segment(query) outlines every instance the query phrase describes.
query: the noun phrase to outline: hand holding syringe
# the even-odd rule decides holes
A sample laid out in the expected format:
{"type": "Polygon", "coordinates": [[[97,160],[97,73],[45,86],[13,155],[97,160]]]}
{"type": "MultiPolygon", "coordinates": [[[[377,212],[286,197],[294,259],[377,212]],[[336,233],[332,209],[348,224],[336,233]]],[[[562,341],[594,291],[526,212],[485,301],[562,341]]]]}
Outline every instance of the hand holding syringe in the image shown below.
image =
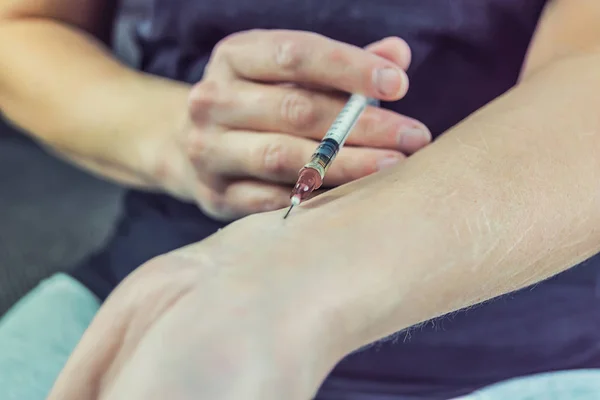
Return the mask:
{"type": "Polygon", "coordinates": [[[306,199],[312,192],[321,187],[326,173],[329,168],[365,109],[370,105],[377,105],[378,101],[359,94],[353,94],[349,99],[327,132],[309,161],[299,172],[299,176],[290,198],[291,205],[284,216],[284,220],[289,215],[293,207],[299,204],[306,199]]]}

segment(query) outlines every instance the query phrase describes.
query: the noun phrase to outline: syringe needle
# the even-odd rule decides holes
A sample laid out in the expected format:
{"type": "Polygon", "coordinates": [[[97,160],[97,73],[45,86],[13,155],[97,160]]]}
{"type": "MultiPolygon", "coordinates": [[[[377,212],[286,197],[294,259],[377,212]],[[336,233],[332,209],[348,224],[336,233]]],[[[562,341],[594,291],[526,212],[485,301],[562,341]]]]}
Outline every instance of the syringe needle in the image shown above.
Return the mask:
{"type": "Polygon", "coordinates": [[[301,200],[300,196],[296,195],[293,195],[290,200],[290,206],[288,210],[284,216],[283,219],[286,219],[290,213],[294,206],[299,205],[301,201],[301,200]]]}
{"type": "Polygon", "coordinates": [[[286,219],[290,213],[292,209],[294,206],[294,204],[290,205],[290,206],[287,211],[283,218],[284,219],[286,219]]]}

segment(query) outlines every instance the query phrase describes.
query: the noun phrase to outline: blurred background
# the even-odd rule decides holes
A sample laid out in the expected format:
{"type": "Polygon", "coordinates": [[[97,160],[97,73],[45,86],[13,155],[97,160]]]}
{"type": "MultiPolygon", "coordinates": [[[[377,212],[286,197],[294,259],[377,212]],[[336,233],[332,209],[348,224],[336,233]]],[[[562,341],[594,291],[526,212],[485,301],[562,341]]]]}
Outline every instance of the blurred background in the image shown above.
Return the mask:
{"type": "MultiPolygon", "coordinates": [[[[58,271],[66,270],[83,257],[101,246],[110,234],[118,214],[122,190],[113,185],[94,178],[47,153],[35,143],[5,123],[0,117],[0,317],[16,301],[41,280],[58,271]]],[[[137,64],[137,59],[133,38],[134,24],[148,12],[148,0],[125,0],[121,6],[120,17],[115,32],[114,48],[120,58],[130,64],[137,64]]]]}

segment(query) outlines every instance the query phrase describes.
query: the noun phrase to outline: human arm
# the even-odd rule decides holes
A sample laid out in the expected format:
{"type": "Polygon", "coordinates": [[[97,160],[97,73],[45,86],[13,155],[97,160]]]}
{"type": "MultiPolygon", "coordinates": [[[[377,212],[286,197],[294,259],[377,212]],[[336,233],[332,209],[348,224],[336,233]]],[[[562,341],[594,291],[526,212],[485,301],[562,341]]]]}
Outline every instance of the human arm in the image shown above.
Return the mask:
{"type": "Polygon", "coordinates": [[[109,40],[116,5],[115,1],[104,2],[95,0],[75,1],[25,1],[4,1],[0,7],[0,107],[7,118],[24,129],[42,143],[89,170],[128,185],[157,190],[157,152],[162,149],[166,132],[173,135],[182,127],[187,110],[188,86],[147,75],[128,69],[112,57],[103,41],[109,40]]]}
{"type": "MultiPolygon", "coordinates": [[[[556,1],[547,9],[532,46],[528,62],[519,85],[448,132],[422,152],[415,155],[399,168],[340,188],[315,201],[318,207],[298,211],[297,225],[303,224],[302,218],[317,220],[327,238],[341,238],[334,243],[327,241],[328,247],[345,249],[334,256],[326,256],[323,262],[335,266],[337,276],[354,278],[328,290],[348,297],[339,301],[338,308],[355,341],[347,349],[354,348],[425,320],[468,306],[540,281],[582,261],[600,250],[599,224],[600,122],[597,111],[600,90],[598,45],[600,41],[600,31],[596,22],[600,15],[600,6],[594,1],[556,1]],[[325,229],[331,223],[332,231],[325,229]]],[[[303,249],[315,245],[299,237],[297,245],[303,249]]],[[[307,227],[297,226],[296,231],[308,231],[307,227]]],[[[325,248],[317,246],[326,255],[325,248]]]]}
{"type": "MultiPolygon", "coordinates": [[[[252,31],[233,35],[220,41],[215,48],[209,67],[192,91],[190,85],[131,70],[117,62],[97,37],[108,37],[115,4],[98,1],[24,0],[3,3],[0,8],[0,107],[8,118],[51,149],[93,172],[126,185],[167,193],[186,201],[195,202],[208,214],[218,219],[229,220],[260,211],[276,209],[289,201],[289,187],[342,105],[342,99],[335,94],[318,92],[293,85],[277,86],[282,82],[372,94],[378,98],[392,100],[400,98],[406,90],[407,79],[404,70],[410,61],[410,50],[401,39],[388,38],[372,44],[366,51],[305,32],[252,31]],[[310,38],[316,61],[302,78],[281,72],[294,69],[294,65],[284,65],[293,50],[285,47],[285,36],[310,38]],[[380,94],[369,77],[383,65],[399,71],[394,82],[387,85],[394,93],[380,94]],[[273,61],[266,70],[251,70],[256,59],[273,61]],[[337,63],[345,73],[338,73],[331,80],[328,62],[337,63]],[[317,52],[327,53],[320,59],[317,52]]],[[[328,185],[344,183],[374,172],[382,161],[398,161],[428,143],[431,138],[427,129],[417,121],[385,110],[372,108],[366,112],[373,122],[370,129],[361,123],[328,176],[328,185]]]]}

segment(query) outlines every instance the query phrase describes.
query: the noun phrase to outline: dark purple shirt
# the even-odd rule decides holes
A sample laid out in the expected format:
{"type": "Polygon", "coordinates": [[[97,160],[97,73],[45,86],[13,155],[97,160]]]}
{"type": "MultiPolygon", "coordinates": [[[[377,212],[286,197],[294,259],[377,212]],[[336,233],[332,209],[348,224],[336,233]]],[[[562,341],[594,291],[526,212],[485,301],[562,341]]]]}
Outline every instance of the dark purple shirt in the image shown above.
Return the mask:
{"type": "MultiPolygon", "coordinates": [[[[437,136],[514,85],[545,0],[155,0],[153,14],[139,29],[143,68],[151,73],[192,83],[200,79],[214,45],[229,33],[255,28],[279,28],[314,31],[341,41],[363,46],[388,36],[399,36],[407,40],[413,51],[413,62],[408,72],[412,86],[405,99],[383,106],[423,121],[437,136]]],[[[548,281],[522,291],[413,329],[408,336],[400,333],[397,341],[388,341],[349,356],[339,364],[321,390],[319,399],[443,399],[510,377],[541,371],[582,367],[600,367],[600,259],[595,258],[548,281]]],[[[115,238],[105,251],[90,262],[109,266],[108,278],[113,286],[136,267],[153,256],[208,236],[222,225],[205,216],[195,207],[166,197],[132,192],[127,199],[126,214],[115,238]]],[[[102,295],[104,289],[96,287],[96,292],[102,295]]]]}

